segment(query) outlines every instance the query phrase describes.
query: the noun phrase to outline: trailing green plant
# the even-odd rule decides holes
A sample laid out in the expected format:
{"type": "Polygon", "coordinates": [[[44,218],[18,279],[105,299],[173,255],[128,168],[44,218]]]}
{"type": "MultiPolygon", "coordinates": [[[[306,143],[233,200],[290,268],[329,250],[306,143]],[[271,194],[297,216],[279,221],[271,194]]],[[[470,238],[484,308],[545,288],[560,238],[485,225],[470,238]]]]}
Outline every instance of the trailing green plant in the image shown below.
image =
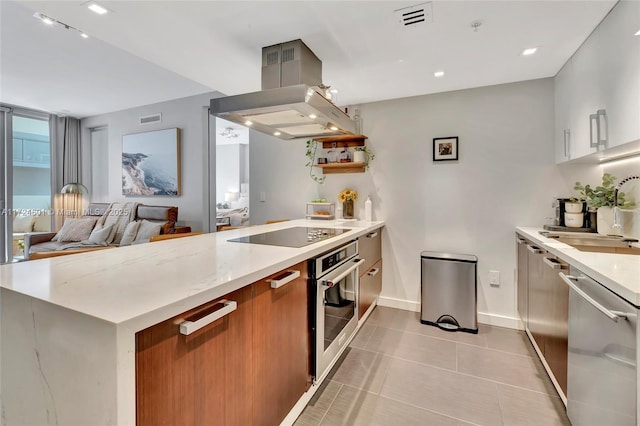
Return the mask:
{"type": "Polygon", "coordinates": [[[308,159],[306,166],[309,167],[309,174],[310,178],[321,185],[324,181],[327,176],[319,176],[314,173],[314,163],[318,146],[318,142],[310,139],[306,141],[306,156],[308,159]]]}
{"type": "MultiPolygon", "coordinates": [[[[604,173],[602,177],[602,184],[593,188],[589,184],[583,185],[579,182],[575,182],[574,189],[578,194],[571,198],[572,200],[585,200],[589,206],[594,208],[603,207],[614,207],[614,198],[616,177],[608,173],[604,173]]],[[[635,207],[635,202],[630,200],[626,200],[624,192],[618,192],[618,206],[624,208],[635,207]]]]}
{"type": "Polygon", "coordinates": [[[365,146],[358,146],[353,150],[364,152],[368,159],[368,160],[365,165],[365,169],[369,169],[369,163],[374,160],[375,156],[375,154],[365,146]]]}

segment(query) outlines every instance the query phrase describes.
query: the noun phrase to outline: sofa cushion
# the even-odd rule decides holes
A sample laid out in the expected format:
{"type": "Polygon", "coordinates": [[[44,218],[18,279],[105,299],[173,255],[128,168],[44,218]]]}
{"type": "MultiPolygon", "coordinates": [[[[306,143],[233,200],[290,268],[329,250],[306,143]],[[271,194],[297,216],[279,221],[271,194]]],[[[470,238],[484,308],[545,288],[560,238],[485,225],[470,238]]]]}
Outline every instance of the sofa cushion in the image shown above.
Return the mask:
{"type": "Polygon", "coordinates": [[[51,232],[51,214],[42,213],[35,217],[33,227],[33,232],[51,232]]]}
{"type": "Polygon", "coordinates": [[[120,242],[120,246],[131,245],[135,239],[141,223],[142,222],[136,221],[127,224],[120,242]]]}
{"type": "Polygon", "coordinates": [[[34,223],[37,217],[33,216],[30,216],[16,215],[13,220],[13,232],[20,233],[32,232],[34,223]]]}
{"type": "Polygon", "coordinates": [[[132,244],[136,244],[144,242],[149,242],[151,236],[158,235],[161,233],[162,224],[153,222],[146,220],[142,220],[138,229],[137,234],[132,244]]]}
{"type": "Polygon", "coordinates": [[[110,236],[114,224],[104,226],[100,225],[96,226],[91,233],[88,239],[82,241],[83,244],[92,245],[98,245],[107,246],[109,241],[107,241],[110,236]]]}
{"type": "Polygon", "coordinates": [[[67,244],[68,243],[62,243],[55,241],[46,241],[48,242],[43,242],[36,244],[30,246],[29,253],[44,252],[54,251],[58,249],[67,244]]]}
{"type": "Polygon", "coordinates": [[[96,223],[97,218],[81,218],[77,219],[73,218],[67,218],[65,221],[61,230],[56,235],[52,241],[63,242],[79,242],[88,239],[91,234],[91,232],[96,223]]]}

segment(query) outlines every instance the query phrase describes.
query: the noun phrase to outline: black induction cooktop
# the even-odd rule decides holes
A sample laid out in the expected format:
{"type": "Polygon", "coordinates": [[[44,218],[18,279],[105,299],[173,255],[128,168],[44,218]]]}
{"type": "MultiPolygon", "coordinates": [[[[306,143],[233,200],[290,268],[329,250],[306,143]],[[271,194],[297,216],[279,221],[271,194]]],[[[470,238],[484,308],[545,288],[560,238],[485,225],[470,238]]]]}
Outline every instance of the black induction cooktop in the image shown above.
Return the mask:
{"type": "Polygon", "coordinates": [[[295,227],[258,234],[227,240],[233,242],[260,244],[298,248],[328,239],[339,235],[350,230],[342,228],[326,228],[304,227],[295,227]]]}

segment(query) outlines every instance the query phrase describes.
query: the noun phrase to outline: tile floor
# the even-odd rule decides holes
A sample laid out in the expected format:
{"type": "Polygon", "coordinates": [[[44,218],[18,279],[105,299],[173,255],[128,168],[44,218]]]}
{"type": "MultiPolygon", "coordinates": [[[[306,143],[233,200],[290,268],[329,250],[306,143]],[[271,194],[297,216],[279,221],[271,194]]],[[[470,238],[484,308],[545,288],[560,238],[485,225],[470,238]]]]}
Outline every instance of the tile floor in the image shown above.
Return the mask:
{"type": "Polygon", "coordinates": [[[340,425],[378,425],[382,426],[437,425],[569,425],[564,407],[525,334],[514,330],[480,325],[478,334],[447,332],[419,323],[419,314],[385,307],[377,307],[352,342],[350,346],[296,422],[295,426],[340,425]]]}

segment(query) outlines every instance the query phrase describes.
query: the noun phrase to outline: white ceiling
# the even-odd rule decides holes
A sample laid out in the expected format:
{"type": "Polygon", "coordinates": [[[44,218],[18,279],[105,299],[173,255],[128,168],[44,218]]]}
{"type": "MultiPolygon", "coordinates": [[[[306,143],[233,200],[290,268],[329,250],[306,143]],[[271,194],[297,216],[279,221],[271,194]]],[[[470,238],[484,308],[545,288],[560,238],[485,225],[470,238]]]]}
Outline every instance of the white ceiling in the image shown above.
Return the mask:
{"type": "Polygon", "coordinates": [[[87,116],[215,90],[230,95],[260,90],[261,47],[301,38],[323,62],[323,82],[339,90],[337,104],[346,105],[553,76],[615,4],[615,0],[597,1],[433,1],[433,22],[410,30],[403,29],[396,22],[393,10],[419,3],[408,1],[98,1],[111,11],[101,17],[89,11],[84,0],[58,1],[20,1],[16,3],[4,0],[0,4],[1,24],[0,101],[52,111],[68,110],[70,115],[87,116]],[[36,10],[88,33],[92,38],[82,39],[73,31],[49,28],[31,16],[36,10]],[[539,47],[538,53],[528,57],[519,56],[522,49],[532,46],[539,47]],[[477,32],[471,28],[471,23],[478,20],[483,23],[477,32]],[[433,76],[435,70],[444,70],[447,74],[440,79],[433,76]]]}

